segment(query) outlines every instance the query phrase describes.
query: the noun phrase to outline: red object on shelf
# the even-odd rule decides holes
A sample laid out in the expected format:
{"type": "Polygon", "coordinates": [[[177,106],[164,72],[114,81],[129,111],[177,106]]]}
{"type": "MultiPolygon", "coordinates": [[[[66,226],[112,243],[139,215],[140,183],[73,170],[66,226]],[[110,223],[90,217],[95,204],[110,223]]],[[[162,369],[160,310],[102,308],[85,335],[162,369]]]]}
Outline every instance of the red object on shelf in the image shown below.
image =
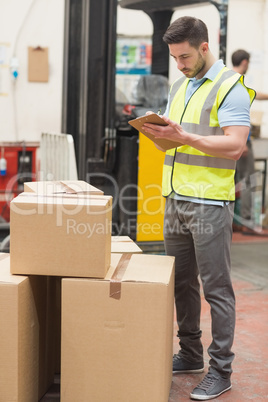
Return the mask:
{"type": "Polygon", "coordinates": [[[23,183],[26,181],[36,181],[37,171],[37,152],[40,144],[35,142],[0,142],[0,158],[4,158],[6,161],[6,174],[0,176],[0,222],[3,221],[9,222],[10,218],[10,210],[9,206],[11,200],[23,191],[23,183]]]}

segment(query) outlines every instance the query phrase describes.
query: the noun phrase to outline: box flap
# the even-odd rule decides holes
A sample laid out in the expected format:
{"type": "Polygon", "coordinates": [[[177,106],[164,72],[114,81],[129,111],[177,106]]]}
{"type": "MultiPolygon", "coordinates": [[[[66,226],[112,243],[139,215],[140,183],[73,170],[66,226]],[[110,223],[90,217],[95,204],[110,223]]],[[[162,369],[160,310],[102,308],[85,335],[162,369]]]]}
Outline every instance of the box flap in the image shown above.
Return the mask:
{"type": "MultiPolygon", "coordinates": [[[[122,277],[121,282],[131,281],[140,282],[148,282],[168,284],[170,280],[171,275],[174,264],[175,258],[170,256],[153,255],[145,254],[131,254],[131,257],[129,261],[126,269],[122,277]]],[[[115,253],[111,255],[111,265],[105,279],[110,281],[116,269],[123,254],[115,253]]]]}
{"type": "MultiPolygon", "coordinates": [[[[111,253],[111,265],[104,279],[101,279],[102,282],[113,281],[123,283],[123,282],[156,283],[160,283],[165,285],[169,284],[173,275],[174,267],[175,257],[169,256],[142,254],[134,254],[128,253],[124,254],[120,253],[111,253]],[[125,258],[127,261],[122,270],[120,266],[122,260],[120,263],[121,258],[125,258]],[[120,268],[120,274],[116,275],[117,268],[120,268]]],[[[82,281],[86,280],[95,281],[99,281],[99,278],[63,278],[63,281],[82,281]]]]}
{"type": "Polygon", "coordinates": [[[142,253],[142,250],[130,237],[126,236],[112,236],[112,240],[111,249],[112,253],[142,253]]]}
{"type": "Polygon", "coordinates": [[[142,249],[141,249],[133,242],[128,242],[124,241],[120,242],[116,241],[112,241],[111,245],[111,249],[112,253],[142,253],[142,249]]]}
{"type": "Polygon", "coordinates": [[[76,193],[76,194],[80,193],[89,194],[104,195],[103,191],[102,191],[95,187],[84,181],[80,180],[81,181],[61,181],[60,180],[59,185],[61,188],[61,192],[72,193],[76,193]]]}
{"type": "Polygon", "coordinates": [[[133,240],[128,236],[112,236],[112,241],[115,242],[133,242],[133,240]]]}
{"type": "Polygon", "coordinates": [[[80,205],[84,205],[89,206],[91,210],[100,210],[111,206],[112,196],[105,196],[78,194],[55,194],[53,195],[39,194],[27,192],[23,192],[13,199],[10,204],[12,209],[12,205],[25,204],[31,205],[32,204],[44,204],[69,205],[73,206],[80,205]]]}
{"type": "Polygon", "coordinates": [[[48,194],[50,195],[56,193],[85,194],[92,195],[90,194],[103,195],[103,191],[95,187],[84,181],[80,180],[75,181],[71,181],[65,180],[67,181],[47,181],[25,182],[24,185],[24,192],[31,192],[39,194],[48,194]]]}

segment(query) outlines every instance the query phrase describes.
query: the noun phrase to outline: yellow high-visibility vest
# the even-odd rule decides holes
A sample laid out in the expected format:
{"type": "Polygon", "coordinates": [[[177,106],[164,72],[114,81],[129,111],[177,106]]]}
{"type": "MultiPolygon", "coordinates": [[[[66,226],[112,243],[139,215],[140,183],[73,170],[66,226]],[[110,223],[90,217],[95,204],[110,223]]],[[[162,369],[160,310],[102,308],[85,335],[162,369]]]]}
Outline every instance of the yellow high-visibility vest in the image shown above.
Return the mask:
{"type": "MultiPolygon", "coordinates": [[[[187,145],[184,145],[167,151],[163,167],[162,193],[166,198],[173,192],[179,195],[204,199],[222,200],[231,201],[235,200],[235,190],[234,177],[236,164],[235,160],[228,159],[217,157],[207,154],[187,145]]],[[[223,67],[214,80],[205,80],[191,97],[185,107],[185,94],[189,79],[183,77],[176,81],[171,88],[170,97],[170,107],[169,118],[174,121],[180,124],[185,131],[203,136],[214,135],[224,135],[224,131],[220,128],[218,119],[217,112],[222,103],[229,92],[238,81],[248,90],[251,104],[255,97],[255,91],[245,86],[243,76],[225,67],[223,67]]]]}

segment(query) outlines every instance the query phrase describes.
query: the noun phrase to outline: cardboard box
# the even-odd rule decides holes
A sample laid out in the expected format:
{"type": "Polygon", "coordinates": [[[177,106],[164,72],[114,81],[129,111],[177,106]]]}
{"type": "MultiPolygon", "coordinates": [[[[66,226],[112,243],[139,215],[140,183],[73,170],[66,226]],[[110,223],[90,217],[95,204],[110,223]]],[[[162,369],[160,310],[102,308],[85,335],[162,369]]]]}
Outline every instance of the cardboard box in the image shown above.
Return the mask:
{"type": "MultiPolygon", "coordinates": [[[[56,315],[55,330],[56,343],[55,360],[56,364],[55,373],[60,373],[61,349],[61,282],[62,278],[58,277],[51,277],[51,280],[55,280],[56,290],[56,302],[54,308],[54,314],[56,315]]],[[[128,236],[112,236],[112,246],[111,253],[142,253],[142,251],[132,239],[128,236]]]]}
{"type": "Polygon", "coordinates": [[[114,253],[142,253],[142,249],[128,236],[112,236],[111,252],[114,253]]]}
{"type": "Polygon", "coordinates": [[[48,285],[47,278],[35,276],[30,277],[10,275],[10,254],[0,253],[0,357],[0,402],[37,402],[45,393],[54,380],[53,343],[53,325],[48,316],[48,285]]]}
{"type": "Polygon", "coordinates": [[[112,196],[83,196],[79,197],[75,194],[50,195],[40,195],[28,193],[22,193],[13,199],[10,205],[10,237],[11,273],[15,274],[82,277],[93,277],[104,278],[110,265],[111,251],[111,236],[112,196]]]}
{"type": "MultiPolygon", "coordinates": [[[[55,352],[55,373],[60,373],[61,355],[61,283],[62,277],[50,277],[51,281],[55,281],[56,291],[56,301],[54,306],[55,322],[56,351],[55,352]]],[[[111,251],[113,253],[142,253],[142,251],[129,236],[112,236],[111,251]]]]}
{"type": "Polygon", "coordinates": [[[30,192],[42,195],[64,194],[65,193],[69,194],[88,195],[104,195],[103,191],[93,186],[86,182],[81,180],[73,181],[68,181],[47,181],[25,182],[24,185],[24,192],[30,192]]]}
{"type": "MultiPolygon", "coordinates": [[[[56,340],[55,361],[55,373],[60,373],[61,357],[61,296],[61,283],[62,277],[49,277],[52,282],[53,280],[56,287],[56,299],[53,311],[55,315],[55,336],[56,340]]],[[[113,253],[142,253],[142,251],[129,236],[112,236],[111,251],[113,253]]]]}
{"type": "Polygon", "coordinates": [[[61,402],[86,401],[101,402],[105,401],[114,402],[167,402],[169,397],[172,375],[173,334],[174,276],[174,257],[138,254],[112,254],[111,267],[104,280],[66,278],[62,280],[62,341],[61,374],[61,402]]]}

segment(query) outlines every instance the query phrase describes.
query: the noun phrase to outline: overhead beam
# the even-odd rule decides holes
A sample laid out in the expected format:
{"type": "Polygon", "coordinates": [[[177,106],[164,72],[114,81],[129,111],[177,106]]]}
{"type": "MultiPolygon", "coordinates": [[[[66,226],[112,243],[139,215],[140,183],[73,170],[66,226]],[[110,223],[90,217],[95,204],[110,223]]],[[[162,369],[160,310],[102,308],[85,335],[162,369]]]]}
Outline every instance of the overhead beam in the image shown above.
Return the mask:
{"type": "MultiPolygon", "coordinates": [[[[184,6],[207,4],[211,4],[216,7],[220,15],[220,27],[219,50],[219,57],[226,63],[227,32],[228,0],[157,0],[122,0],[117,3],[123,8],[137,10],[141,10],[148,14],[151,17],[154,27],[153,42],[158,47],[160,42],[158,39],[160,30],[162,32],[164,25],[167,21],[167,17],[163,13],[164,11],[173,13],[178,8],[184,6]],[[163,20],[161,20],[161,15],[163,14],[163,20]]],[[[164,65],[164,58],[167,56],[165,51],[160,58],[153,59],[152,66],[152,71],[158,71],[158,66],[155,67],[155,63],[164,65]]],[[[155,53],[158,54],[158,50],[155,50],[155,53]]],[[[168,24],[167,22],[166,27],[167,29],[168,24]]],[[[152,53],[154,54],[154,48],[152,53]]]]}

